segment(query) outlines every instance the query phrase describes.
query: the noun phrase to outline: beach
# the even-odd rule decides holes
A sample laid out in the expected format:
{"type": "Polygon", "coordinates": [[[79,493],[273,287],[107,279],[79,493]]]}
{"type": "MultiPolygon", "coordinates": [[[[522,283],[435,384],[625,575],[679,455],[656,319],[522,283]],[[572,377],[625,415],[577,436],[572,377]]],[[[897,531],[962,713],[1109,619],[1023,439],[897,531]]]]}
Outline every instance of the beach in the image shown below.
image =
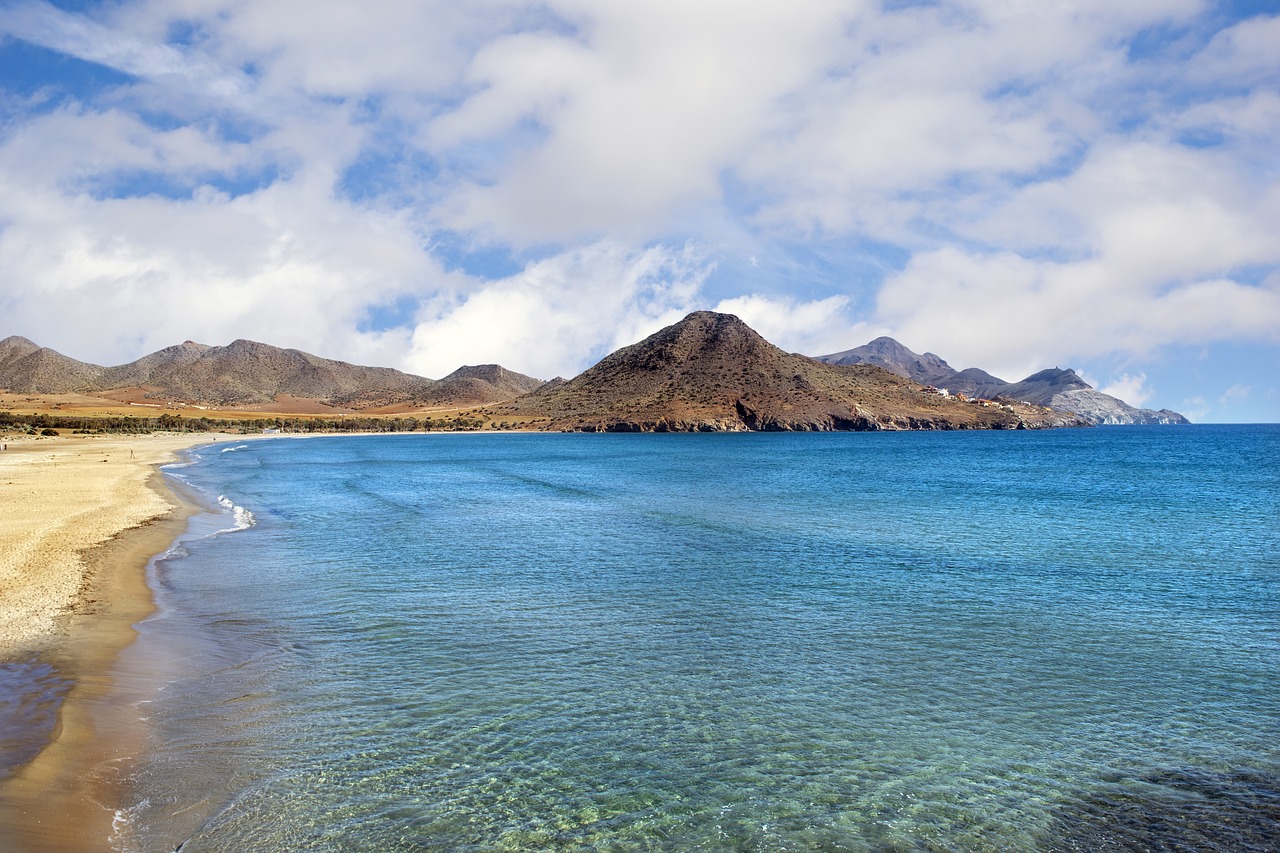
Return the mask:
{"type": "Polygon", "coordinates": [[[179,451],[218,439],[212,433],[5,439],[0,456],[0,650],[7,704],[0,764],[0,835],[6,850],[107,850],[116,806],[113,792],[142,737],[122,674],[112,669],[117,656],[136,636],[133,625],[154,607],[144,571],[149,559],[166,548],[182,530],[191,508],[164,483],[157,466],[176,460],[179,451]]]}

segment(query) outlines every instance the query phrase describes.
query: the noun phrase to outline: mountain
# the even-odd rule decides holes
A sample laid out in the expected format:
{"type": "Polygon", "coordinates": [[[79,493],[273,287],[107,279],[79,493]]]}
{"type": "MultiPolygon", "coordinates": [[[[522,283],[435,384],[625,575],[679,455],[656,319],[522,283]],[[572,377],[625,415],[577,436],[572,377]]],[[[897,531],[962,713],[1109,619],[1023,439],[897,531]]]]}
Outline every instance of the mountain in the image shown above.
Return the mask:
{"type": "Polygon", "coordinates": [[[978,368],[968,368],[957,372],[947,378],[928,383],[940,387],[944,387],[950,392],[956,394],[962,394],[971,399],[990,399],[1000,395],[1003,389],[1010,384],[978,368]]]}
{"type": "Polygon", "coordinates": [[[427,400],[442,400],[460,404],[480,405],[509,400],[535,390],[544,384],[541,380],[508,370],[496,364],[487,364],[461,367],[437,382],[426,394],[427,400]]]}
{"type": "Polygon", "coordinates": [[[47,394],[71,393],[94,385],[103,371],[101,367],[75,360],[48,348],[40,347],[26,338],[13,336],[0,341],[0,387],[16,392],[47,394]]]}
{"type": "Polygon", "coordinates": [[[1019,382],[1006,384],[1000,392],[1006,396],[1047,405],[1055,395],[1075,391],[1092,389],[1073,369],[1050,368],[1038,372],[1019,382]]]}
{"type": "Polygon", "coordinates": [[[1157,411],[1135,407],[1115,397],[1095,390],[1071,369],[1050,368],[1039,372],[1017,383],[1010,384],[998,392],[999,396],[1075,413],[1096,425],[1119,425],[1186,424],[1191,422],[1182,415],[1167,409],[1157,411]]]}
{"type": "Polygon", "coordinates": [[[0,387],[16,392],[50,394],[81,393],[106,395],[115,398],[161,400],[225,407],[263,406],[287,400],[292,408],[305,410],[307,400],[323,409],[335,407],[362,409],[391,406],[466,406],[511,399],[537,387],[541,382],[494,365],[461,368],[441,382],[387,368],[360,366],[246,340],[237,340],[226,346],[210,346],[190,341],[164,349],[124,365],[105,367],[79,362],[18,336],[0,341],[0,387]]]}
{"type": "Polygon", "coordinates": [[[361,366],[243,339],[221,347],[186,341],[119,366],[104,367],[75,360],[17,335],[0,341],[0,389],[33,394],[89,394],[131,404],[167,401],[209,407],[319,414],[343,409],[397,415],[425,409],[495,407],[494,417],[527,421],[556,430],[749,430],[930,429],[1070,426],[1091,423],[1186,423],[1176,412],[1137,409],[1089,387],[1074,371],[1052,368],[1012,384],[975,368],[957,371],[932,352],[920,356],[887,336],[855,349],[815,359],[777,349],[733,315],[696,312],[642,341],[621,349],[573,379],[542,382],[493,364],[464,366],[438,381],[386,368],[361,366]],[[973,404],[935,392],[937,388],[993,402],[973,404]]]}
{"type": "Polygon", "coordinates": [[[550,429],[593,431],[843,430],[1001,428],[1084,425],[1079,419],[1047,415],[1034,407],[976,406],[920,390],[918,383],[871,365],[846,366],[825,364],[797,354],[789,354],[769,343],[735,316],[704,311],[694,313],[638,343],[620,349],[571,380],[550,384],[495,410],[502,415],[545,420],[550,429]]]}
{"type": "Polygon", "coordinates": [[[294,349],[285,349],[242,339],[223,347],[208,347],[191,342],[163,350],[132,363],[105,371],[103,389],[137,385],[149,389],[148,397],[223,406],[269,403],[281,396],[318,400],[333,406],[353,401],[382,400],[385,396],[412,395],[427,391],[432,381],[386,368],[363,367],[326,359],[294,349]]]}
{"type": "Polygon", "coordinates": [[[169,347],[141,358],[128,364],[106,369],[99,383],[104,387],[113,388],[161,384],[159,378],[171,374],[183,367],[196,362],[213,348],[209,346],[189,340],[180,345],[169,347]]]}
{"type": "Polygon", "coordinates": [[[890,337],[882,336],[858,348],[820,357],[821,361],[838,365],[871,364],[881,367],[900,376],[931,384],[934,378],[946,378],[956,373],[943,359],[933,353],[917,354],[890,337]]]}
{"type": "Polygon", "coordinates": [[[973,398],[1022,402],[1078,415],[1092,424],[1184,424],[1189,422],[1184,416],[1166,409],[1156,411],[1134,407],[1119,399],[1095,390],[1070,369],[1054,368],[1043,370],[1017,383],[1009,383],[977,368],[956,371],[932,352],[920,356],[891,338],[881,337],[864,346],[838,353],[816,357],[821,362],[835,364],[878,364],[921,383],[973,398]]]}
{"type": "Polygon", "coordinates": [[[0,341],[0,371],[4,370],[11,363],[40,350],[39,346],[25,337],[17,336],[11,336],[0,341]]]}

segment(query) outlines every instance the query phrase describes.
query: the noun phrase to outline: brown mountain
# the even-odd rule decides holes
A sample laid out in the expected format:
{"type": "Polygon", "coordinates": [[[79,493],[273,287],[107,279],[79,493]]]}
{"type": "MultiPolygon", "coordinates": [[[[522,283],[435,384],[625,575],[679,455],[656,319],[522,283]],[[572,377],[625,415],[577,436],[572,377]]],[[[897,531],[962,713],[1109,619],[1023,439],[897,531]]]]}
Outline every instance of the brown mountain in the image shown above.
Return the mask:
{"type": "Polygon", "coordinates": [[[169,348],[170,357],[157,362],[141,375],[134,368],[137,362],[117,369],[132,376],[132,384],[157,387],[149,396],[217,405],[241,405],[270,402],[283,395],[338,404],[354,396],[410,395],[425,393],[433,383],[429,380],[386,368],[364,367],[322,358],[294,349],[283,349],[247,340],[237,340],[224,347],[209,347],[197,353],[194,349],[197,345],[169,348]]]}
{"type": "Polygon", "coordinates": [[[106,388],[113,388],[163,384],[162,378],[173,374],[185,366],[197,362],[214,347],[188,340],[180,345],[169,347],[141,358],[128,364],[106,369],[99,383],[106,388]]]}
{"type": "Polygon", "coordinates": [[[0,341],[0,370],[3,370],[10,364],[39,350],[39,346],[25,337],[17,336],[11,336],[0,341]]]}
{"type": "Polygon", "coordinates": [[[437,382],[426,395],[427,400],[446,402],[458,405],[480,405],[511,400],[541,387],[544,383],[540,380],[508,370],[496,364],[462,366],[437,382]]]}
{"type": "Polygon", "coordinates": [[[104,369],[98,366],[78,361],[48,348],[40,347],[24,337],[13,336],[0,341],[0,387],[16,392],[47,394],[73,393],[87,387],[95,386],[104,369]]]}
{"type": "Polygon", "coordinates": [[[1077,419],[1048,416],[1038,410],[975,406],[920,390],[919,383],[871,365],[843,366],[825,364],[801,355],[789,354],[769,343],[735,316],[708,312],[696,312],[636,344],[622,348],[570,381],[551,384],[496,410],[506,416],[545,419],[551,429],[594,431],[836,430],[998,428],[1081,425],[1077,419]]]}
{"type": "Polygon", "coordinates": [[[49,394],[80,393],[130,396],[223,407],[260,406],[288,398],[296,408],[298,400],[313,401],[325,407],[364,409],[393,405],[412,406],[440,405],[467,406],[512,399],[542,384],[537,380],[491,365],[462,368],[441,382],[387,368],[360,366],[246,340],[238,340],[223,348],[189,341],[151,354],[130,363],[109,368],[80,362],[16,336],[0,341],[0,387],[17,392],[49,394]]]}

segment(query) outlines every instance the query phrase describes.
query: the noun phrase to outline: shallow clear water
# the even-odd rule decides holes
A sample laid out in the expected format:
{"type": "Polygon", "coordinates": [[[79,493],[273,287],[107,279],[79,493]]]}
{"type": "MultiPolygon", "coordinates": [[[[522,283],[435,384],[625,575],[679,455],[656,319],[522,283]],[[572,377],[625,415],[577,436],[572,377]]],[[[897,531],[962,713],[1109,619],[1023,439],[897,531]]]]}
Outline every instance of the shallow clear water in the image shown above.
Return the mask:
{"type": "Polygon", "coordinates": [[[144,710],[155,735],[152,756],[136,771],[136,804],[121,813],[118,842],[124,849],[230,850],[563,849],[930,850],[1275,849],[1280,832],[1280,427],[1266,426],[995,433],[773,435],[509,435],[341,437],[214,446],[177,474],[210,497],[191,537],[153,569],[161,609],[133,653],[152,657],[168,684],[144,710]],[[214,500],[252,512],[253,527],[209,536],[238,520],[214,500]]]}
{"type": "Polygon", "coordinates": [[[57,729],[60,705],[73,684],[51,664],[36,657],[11,661],[0,661],[0,781],[34,758],[47,745],[57,729]]]}

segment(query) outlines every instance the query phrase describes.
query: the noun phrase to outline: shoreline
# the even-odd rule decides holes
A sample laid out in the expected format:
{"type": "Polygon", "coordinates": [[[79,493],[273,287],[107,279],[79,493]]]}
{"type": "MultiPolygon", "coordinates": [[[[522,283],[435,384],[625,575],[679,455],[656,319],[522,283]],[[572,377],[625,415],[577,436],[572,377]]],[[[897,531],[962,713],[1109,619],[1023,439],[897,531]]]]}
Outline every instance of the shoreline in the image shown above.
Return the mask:
{"type": "MultiPolygon", "coordinates": [[[[134,766],[147,752],[149,733],[137,707],[155,694],[155,675],[126,655],[140,635],[136,625],[156,613],[156,599],[149,577],[150,566],[187,532],[190,517],[208,508],[159,468],[178,461],[182,452],[215,443],[332,437],[343,433],[240,434],[204,432],[154,435],[67,436],[11,440],[0,454],[0,493],[7,508],[25,502],[23,512],[0,515],[0,556],[0,578],[0,679],[18,705],[43,711],[36,718],[13,721],[0,716],[0,837],[14,853],[43,853],[116,849],[119,811],[127,805],[134,766]]],[[[350,433],[375,437],[407,433],[350,433]]]]}
{"type": "MultiPolygon", "coordinates": [[[[9,761],[0,767],[0,836],[16,851],[108,850],[121,787],[145,737],[131,694],[140,688],[116,667],[120,655],[138,637],[133,625],[155,611],[146,567],[185,531],[187,520],[198,508],[168,485],[159,467],[177,460],[181,451],[212,443],[225,436],[206,432],[160,436],[64,437],[10,443],[0,455],[0,495],[6,496],[4,521],[0,521],[0,664],[19,674],[24,666],[51,675],[56,687],[32,697],[27,706],[41,711],[33,717],[6,721],[7,747],[22,747],[3,757],[9,761]]],[[[37,694],[42,686],[33,679],[26,688],[37,694]]]]}

